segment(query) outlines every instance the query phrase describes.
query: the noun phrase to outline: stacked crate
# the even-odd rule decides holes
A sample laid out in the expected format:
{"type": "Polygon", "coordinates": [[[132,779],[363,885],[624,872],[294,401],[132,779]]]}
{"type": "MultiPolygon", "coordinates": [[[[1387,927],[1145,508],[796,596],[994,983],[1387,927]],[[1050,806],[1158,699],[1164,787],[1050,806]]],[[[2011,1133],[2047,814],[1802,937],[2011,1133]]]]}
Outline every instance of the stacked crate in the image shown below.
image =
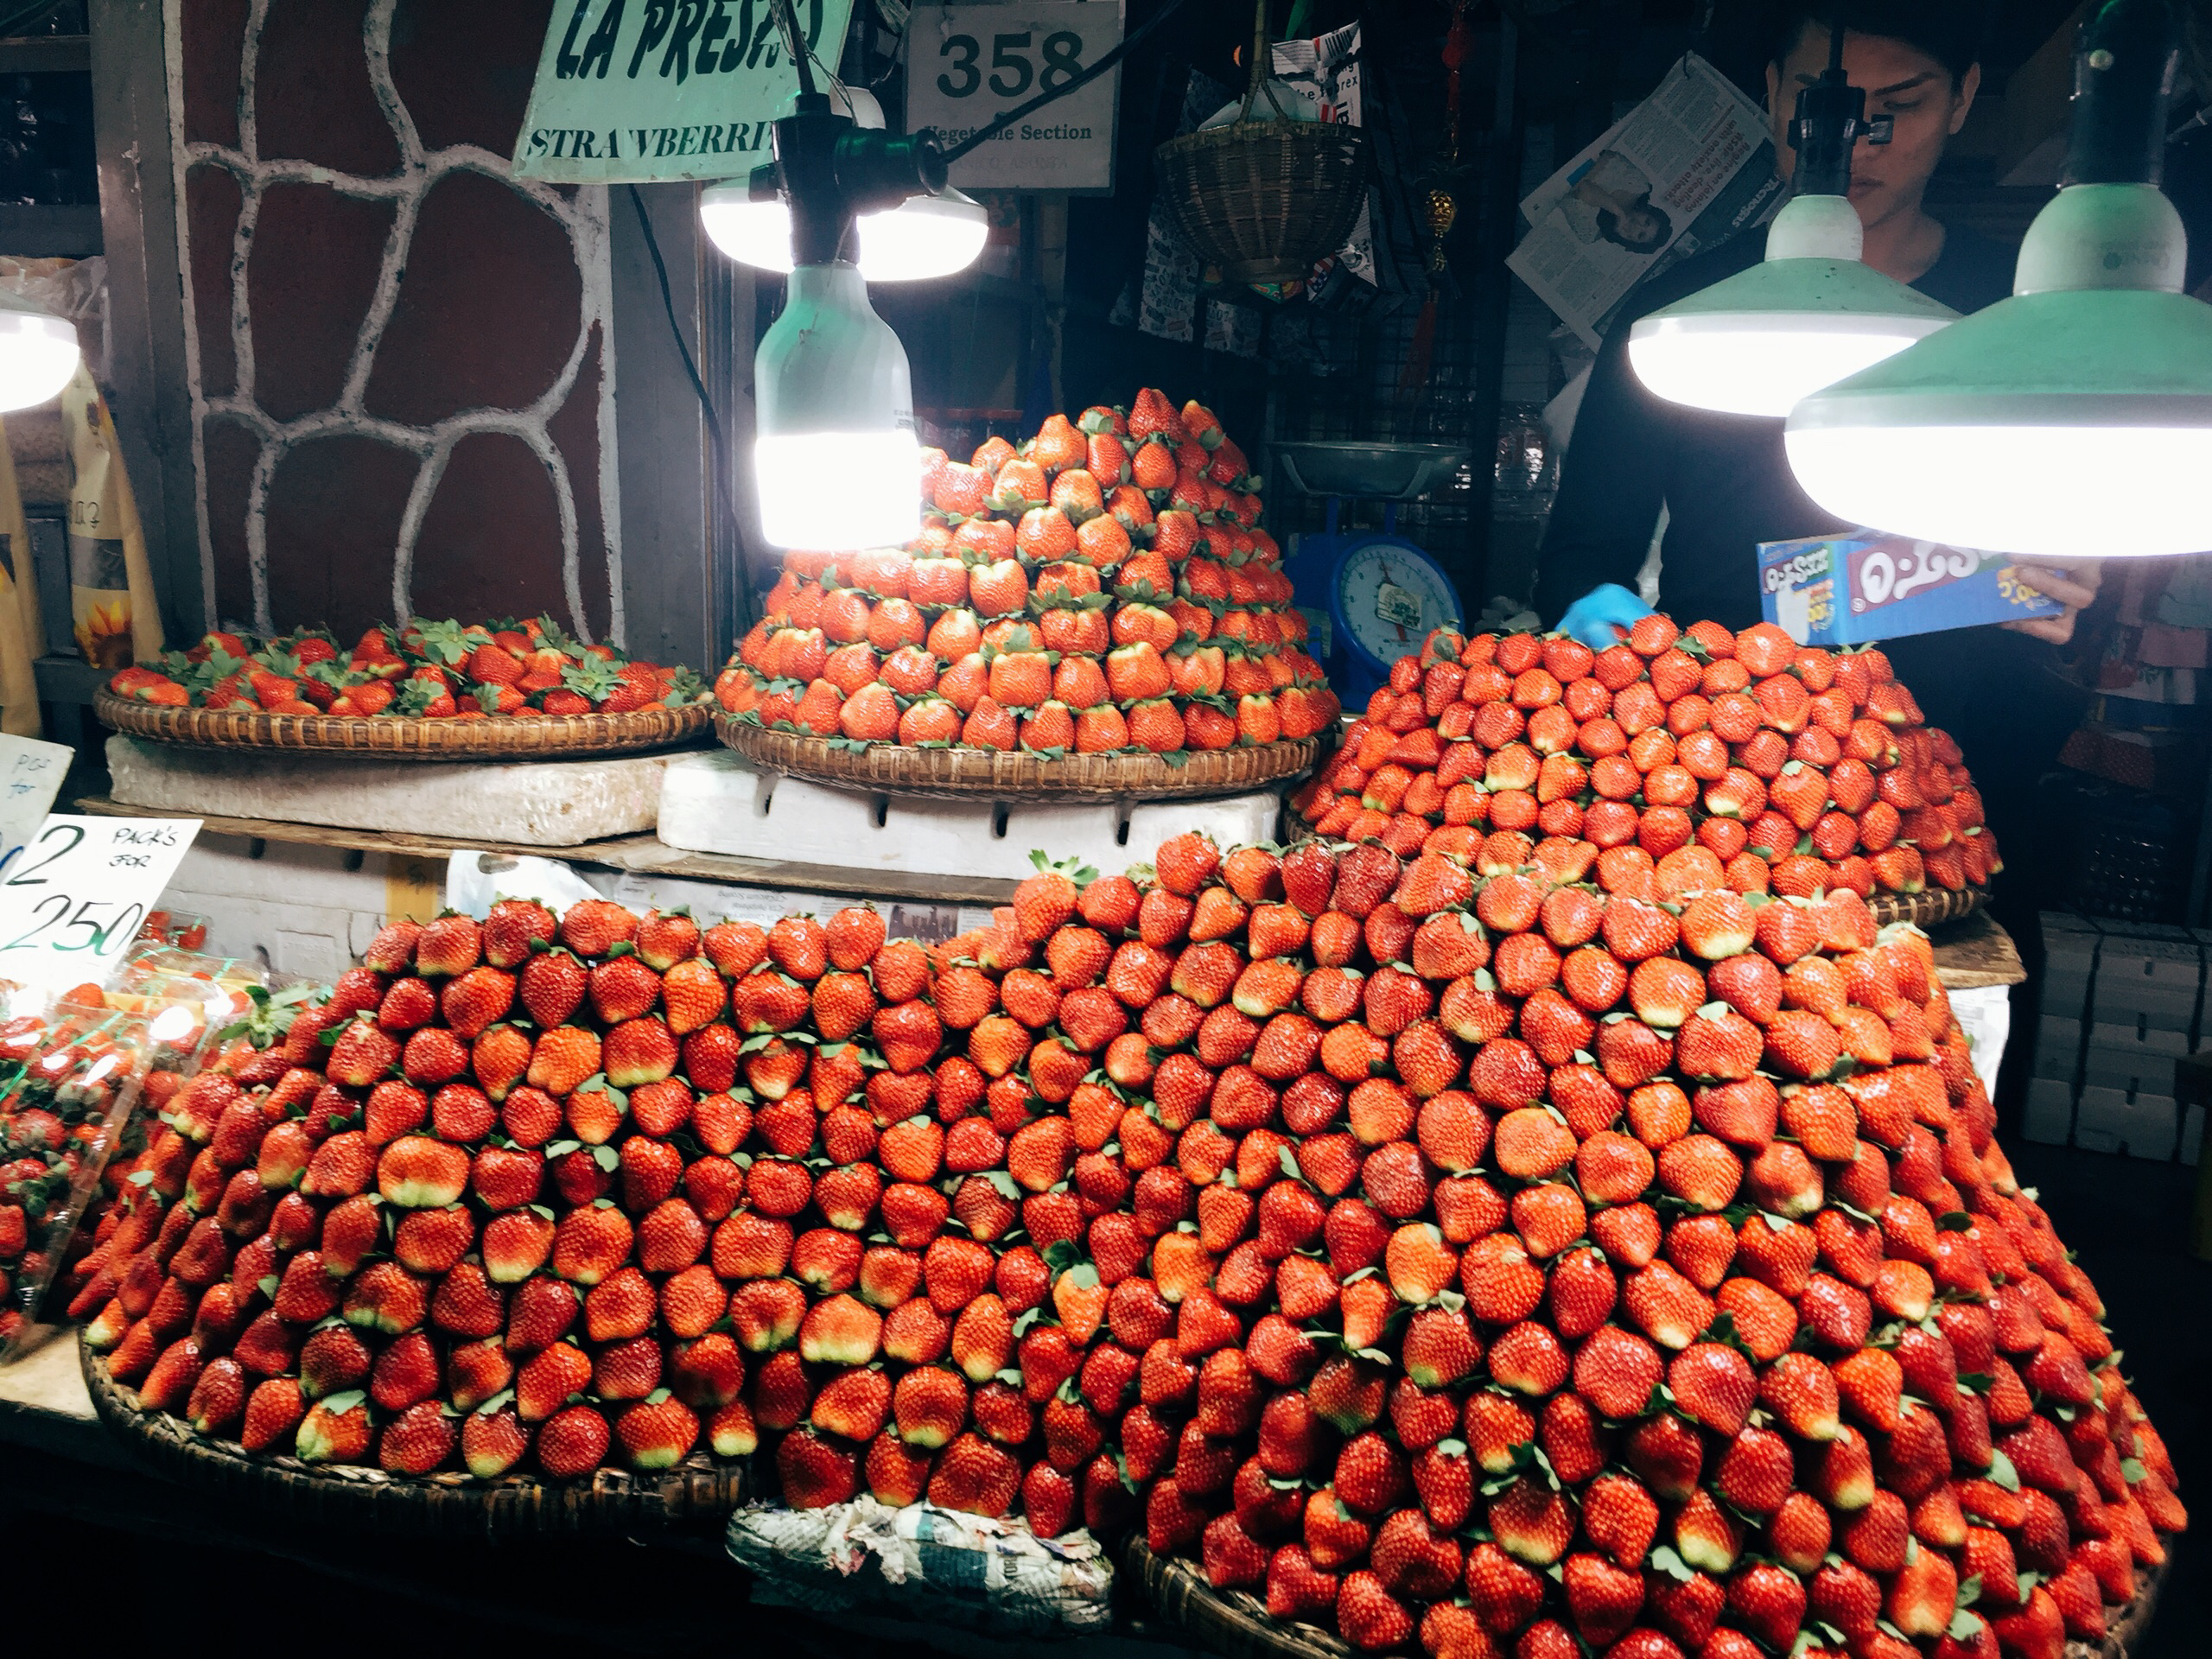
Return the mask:
{"type": "Polygon", "coordinates": [[[2183,928],[2156,924],[2094,923],[2070,915],[2047,912],[2042,918],[2045,959],[2042,1007],[2023,1129],[2027,1139],[2158,1160],[2196,1161],[2203,1108],[2177,1106],[2174,1091],[2174,1062],[2197,1049],[2201,1031],[2205,942],[2183,928]]]}

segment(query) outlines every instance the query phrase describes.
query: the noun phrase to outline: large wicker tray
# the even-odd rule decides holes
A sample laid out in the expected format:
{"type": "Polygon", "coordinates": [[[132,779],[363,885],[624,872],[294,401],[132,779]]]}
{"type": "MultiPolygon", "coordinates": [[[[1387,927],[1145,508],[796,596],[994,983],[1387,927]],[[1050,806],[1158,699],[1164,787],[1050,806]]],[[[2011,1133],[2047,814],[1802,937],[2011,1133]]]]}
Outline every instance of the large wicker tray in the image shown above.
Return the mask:
{"type": "Polygon", "coordinates": [[[1311,1624],[1286,1623],[1268,1613],[1264,1602],[1244,1590],[1216,1590],[1198,1564],[1187,1560],[1160,1557],[1150,1551],[1141,1526],[1128,1538],[1121,1551],[1120,1566],[1143,1604],[1192,1638],[1195,1646],[1228,1659],[1353,1659],[1355,1650],[1335,1633],[1311,1624]]]}
{"type": "Polygon", "coordinates": [[[139,1410],[136,1391],[111,1379],[103,1357],[79,1343],[81,1371],[99,1416],[159,1470],[182,1483],[223,1494],[302,1522],[425,1535],[617,1534],[680,1523],[717,1524],[747,1498],[747,1465],[715,1461],[701,1453],[658,1478],[602,1469],[589,1479],[562,1484],[519,1475],[486,1483],[456,1471],[417,1479],[393,1477],[378,1469],[315,1466],[291,1458],[251,1457],[235,1442],[201,1437],[174,1416],[139,1410]]]}
{"type": "Polygon", "coordinates": [[[938,798],[1016,799],[1171,799],[1257,790],[1307,772],[1319,756],[1318,737],[1194,753],[1177,767],[1154,755],[1072,755],[1059,759],[978,749],[920,748],[884,744],[857,749],[833,746],[828,740],[766,729],[756,723],[716,715],[715,723],[724,744],[764,768],[838,786],[938,798]]]}
{"type": "MultiPolygon", "coordinates": [[[[1196,1562],[1154,1555],[1140,1528],[1123,1543],[1119,1563],[1143,1604],[1190,1637],[1197,1647],[1227,1659],[1356,1659],[1356,1651],[1334,1633],[1311,1624],[1286,1623],[1268,1614],[1262,1600],[1247,1592],[1216,1590],[1196,1562]]],[[[2107,1611],[2109,1628],[2101,1644],[2069,1638],[2065,1646],[2067,1659],[2126,1659],[2148,1630],[2178,1541],[2169,1536],[2167,1560],[2155,1567],[2136,1569],[2134,1593],[2126,1606],[2107,1611]]]]}
{"type": "Polygon", "coordinates": [[[1988,888],[1980,886],[1955,890],[1936,887],[1912,894],[1878,891],[1866,901],[1878,923],[1910,922],[1923,927],[1965,918],[1989,903],[1988,888]]]}
{"type": "Polygon", "coordinates": [[[371,759],[446,761],[496,759],[535,760],[593,757],[663,748],[697,741],[709,730],[710,711],[701,703],[682,709],[574,715],[499,716],[466,720],[374,716],[302,715],[158,707],[116,696],[103,687],[96,695],[93,712],[105,725],[131,736],[196,747],[285,751],[371,759]]]}

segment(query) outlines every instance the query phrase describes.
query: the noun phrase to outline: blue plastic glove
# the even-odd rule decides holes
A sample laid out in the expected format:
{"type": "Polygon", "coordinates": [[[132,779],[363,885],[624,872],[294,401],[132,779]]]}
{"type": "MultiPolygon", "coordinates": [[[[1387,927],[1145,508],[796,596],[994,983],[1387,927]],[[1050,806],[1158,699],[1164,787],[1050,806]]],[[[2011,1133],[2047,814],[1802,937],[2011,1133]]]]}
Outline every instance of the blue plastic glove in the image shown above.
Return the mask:
{"type": "Polygon", "coordinates": [[[1626,629],[1640,620],[1654,613],[1653,607],[1644,603],[1637,594],[1614,582],[1599,585],[1573,603],[1560,619],[1558,629],[1594,651],[1604,651],[1620,642],[1614,628],[1626,629]]]}

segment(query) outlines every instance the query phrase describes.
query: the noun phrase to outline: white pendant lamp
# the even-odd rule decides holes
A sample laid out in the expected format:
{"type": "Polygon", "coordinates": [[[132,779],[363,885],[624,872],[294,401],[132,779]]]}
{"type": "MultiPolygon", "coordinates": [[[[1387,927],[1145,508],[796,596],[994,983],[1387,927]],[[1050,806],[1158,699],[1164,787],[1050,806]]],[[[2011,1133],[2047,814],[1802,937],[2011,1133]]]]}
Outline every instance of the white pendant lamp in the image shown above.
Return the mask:
{"type": "MultiPolygon", "coordinates": [[[[908,196],[891,207],[857,215],[858,264],[863,280],[873,283],[925,280],[952,275],[974,262],[988,238],[988,214],[982,205],[947,184],[928,194],[908,196]]],[[[749,178],[728,180],[708,187],[700,197],[701,219],[710,238],[724,255],[754,267],[787,274],[793,266],[791,211],[779,193],[777,168],[772,163],[756,168],[749,178]]],[[[881,130],[886,125],[879,102],[867,91],[834,84],[829,95],[833,108],[841,105],[861,130],[881,130]]],[[[795,99],[782,112],[795,112],[795,99]]]]}
{"type": "Polygon", "coordinates": [[[1863,90],[1850,86],[1840,62],[1845,29],[1840,20],[1833,28],[1829,65],[1816,85],[1800,92],[1789,139],[1798,156],[1793,179],[1797,193],[1770,226],[1763,262],[1637,321],[1631,328],[1628,353],[1635,372],[1653,392],[1671,401],[1719,412],[1780,418],[1808,394],[1891,356],[1957,320],[1956,312],[1861,263],[1863,227],[1848,199],[1851,149],[1866,128],[1863,90]]]}
{"type": "MultiPolygon", "coordinates": [[[[864,282],[926,281],[955,274],[974,262],[988,238],[988,214],[982,205],[948,185],[932,194],[911,197],[889,211],[857,216],[858,267],[864,282]]],[[[701,219],[710,238],[726,256],[757,268],[787,274],[793,264],[790,211],[775,188],[773,168],[761,168],[762,181],[728,181],[708,187],[700,198],[701,219]]]]}
{"type": "Polygon", "coordinates": [[[2032,224],[2017,264],[2014,295],[1888,360],[1808,397],[1790,416],[1785,440],[1793,472],[1812,499],[1839,517],[1903,536],[2051,560],[2212,551],[2212,308],[2181,292],[2187,244],[2178,215],[2157,186],[2176,58],[2173,21],[2163,0],[2101,0],[2083,23],[2076,47],[2074,125],[2064,187],[2032,224]]]}
{"type": "Polygon", "coordinates": [[[75,373],[80,357],[77,330],[72,322],[41,310],[12,294],[0,292],[0,413],[40,405],[58,396],[75,373]]]}
{"type": "Polygon", "coordinates": [[[775,215],[763,200],[766,179],[718,187],[723,229],[709,231],[734,257],[791,272],[786,303],[756,353],[756,485],[766,539],[774,545],[836,551],[905,543],[920,524],[920,463],[907,360],[898,337],[869,308],[865,282],[950,274],[980,252],[987,229],[982,207],[947,186],[949,163],[1050,102],[1066,97],[1103,74],[1185,3],[1165,0],[1150,18],[1079,72],[968,134],[948,152],[931,130],[899,137],[864,126],[872,98],[838,87],[847,114],[817,86],[790,0],[769,0],[772,14],[796,71],[799,92],[773,127],[775,215]]]}
{"type": "Polygon", "coordinates": [[[850,256],[857,218],[887,214],[912,196],[932,194],[945,185],[946,162],[932,133],[900,137],[862,127],[817,89],[788,0],[774,0],[772,10],[798,73],[800,91],[773,127],[776,181],[785,213],[791,265],[785,306],[763,338],[755,358],[755,483],[766,540],[776,546],[842,550],[906,543],[920,524],[920,461],[907,359],[896,334],[870,308],[862,270],[850,256]]]}
{"type": "Polygon", "coordinates": [[[792,270],[785,308],[762,340],[756,359],[757,428],[755,484],[766,541],[776,546],[840,550],[902,543],[914,537],[919,524],[919,461],[907,358],[894,332],[869,308],[862,273],[850,262],[803,264],[792,270]]]}

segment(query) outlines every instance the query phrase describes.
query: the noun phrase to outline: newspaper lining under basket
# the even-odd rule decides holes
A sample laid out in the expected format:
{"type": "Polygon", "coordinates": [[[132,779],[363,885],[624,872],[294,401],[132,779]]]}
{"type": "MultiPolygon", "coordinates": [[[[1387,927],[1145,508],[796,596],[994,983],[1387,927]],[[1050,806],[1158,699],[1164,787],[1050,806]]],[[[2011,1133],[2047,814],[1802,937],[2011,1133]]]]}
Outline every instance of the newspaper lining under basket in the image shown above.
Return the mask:
{"type": "Polygon", "coordinates": [[[924,748],[881,743],[858,749],[834,746],[827,740],[767,729],[754,723],[718,716],[715,722],[725,745],[764,768],[838,786],[948,798],[1046,799],[1171,799],[1246,791],[1303,774],[1315,764],[1321,746],[1317,737],[1193,753],[1179,767],[1154,755],[1073,754],[1056,759],[1028,753],[967,748],[924,748]]]}
{"type": "Polygon", "coordinates": [[[605,1468],[575,1482],[556,1482],[521,1474],[486,1482],[453,1471],[421,1478],[395,1477],[378,1467],[310,1465],[291,1457],[250,1456],[236,1442],[199,1434],[177,1417],[140,1409],[137,1392],[110,1377],[104,1358],[79,1341],[80,1370],[99,1418],[163,1474],[305,1522],[429,1535],[616,1534],[676,1524],[718,1522],[745,1501],[750,1482],[747,1464],[715,1461],[698,1452],[674,1469],[652,1475],[605,1468]]]}
{"type": "Polygon", "coordinates": [[[706,705],[609,714],[432,719],[385,715],[308,715],[163,707],[121,697],[104,688],[95,696],[94,714],[105,725],[131,736],[200,747],[291,750],[391,760],[554,759],[642,752],[693,743],[706,734],[711,718],[706,705]]]}

